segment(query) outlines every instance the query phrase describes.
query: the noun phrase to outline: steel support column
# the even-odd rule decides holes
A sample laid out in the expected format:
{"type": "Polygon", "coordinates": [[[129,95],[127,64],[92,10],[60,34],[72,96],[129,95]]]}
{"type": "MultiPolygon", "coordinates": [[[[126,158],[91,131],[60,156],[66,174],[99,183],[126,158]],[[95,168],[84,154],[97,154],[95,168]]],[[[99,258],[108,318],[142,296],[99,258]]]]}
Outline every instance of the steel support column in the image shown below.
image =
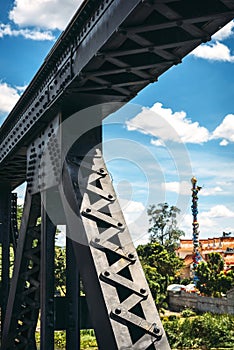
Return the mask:
{"type": "Polygon", "coordinates": [[[6,313],[7,302],[9,290],[9,284],[10,280],[9,276],[10,264],[10,232],[11,222],[10,224],[11,218],[11,189],[9,185],[5,184],[1,184],[0,187],[0,230],[1,230],[0,234],[2,246],[2,258],[1,262],[2,266],[1,285],[1,328],[3,331],[3,326],[6,313]]]}
{"type": "Polygon", "coordinates": [[[63,171],[63,183],[59,186],[69,231],[84,287],[90,314],[97,338],[99,350],[109,349],[114,350],[126,349],[143,350],[170,350],[162,325],[138,258],[112,185],[111,180],[102,157],[101,147],[101,133],[99,128],[92,130],[93,138],[91,139],[87,133],[73,145],[66,158],[63,171]]]}
{"type": "Polygon", "coordinates": [[[3,330],[2,343],[1,350],[11,350],[15,349],[36,350],[35,333],[38,318],[39,308],[39,292],[40,282],[39,278],[40,270],[40,226],[37,222],[40,215],[40,195],[31,196],[27,191],[17,247],[14,267],[14,271],[11,283],[6,312],[6,317],[4,321],[3,330]]]}
{"type": "Polygon", "coordinates": [[[80,278],[77,264],[75,258],[73,247],[71,239],[67,237],[66,242],[66,288],[67,310],[67,316],[66,339],[66,350],[80,350],[80,307],[79,309],[80,301],[80,278]]]}
{"type": "Polygon", "coordinates": [[[40,292],[41,316],[40,339],[40,350],[54,350],[54,283],[54,247],[56,227],[52,222],[47,214],[46,209],[47,191],[43,191],[41,194],[42,199],[41,212],[41,268],[40,283],[41,281],[40,292]]]}

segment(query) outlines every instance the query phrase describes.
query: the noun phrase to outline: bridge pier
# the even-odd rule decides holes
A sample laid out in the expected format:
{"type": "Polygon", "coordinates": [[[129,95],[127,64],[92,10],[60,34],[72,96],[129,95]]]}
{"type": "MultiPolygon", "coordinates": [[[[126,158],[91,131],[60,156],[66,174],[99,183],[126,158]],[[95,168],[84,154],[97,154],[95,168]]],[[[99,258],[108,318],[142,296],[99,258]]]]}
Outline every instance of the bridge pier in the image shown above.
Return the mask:
{"type": "Polygon", "coordinates": [[[100,103],[115,102],[120,103],[116,108],[129,101],[141,90],[171,67],[179,63],[185,56],[199,45],[209,40],[214,33],[234,18],[234,3],[229,0],[215,0],[213,7],[210,0],[187,1],[183,0],[144,1],[138,0],[86,0],[81,6],[44,61],[42,66],[1,127],[0,140],[0,231],[2,246],[2,292],[1,317],[2,337],[1,350],[11,350],[15,349],[36,350],[35,334],[39,313],[41,309],[41,350],[54,349],[54,330],[66,328],[67,336],[66,350],[79,349],[79,337],[81,324],[80,311],[79,273],[84,286],[90,315],[100,350],[170,350],[169,346],[121,210],[102,156],[101,119],[112,113],[108,108],[96,110],[92,115],[84,115],[68,133],[62,128],[60,135],[56,135],[55,130],[77,111],[100,103]],[[58,224],[67,225],[67,298],[55,299],[53,282],[54,236],[58,224]],[[13,232],[16,219],[11,220],[11,191],[25,181],[27,185],[23,216],[19,236],[13,232]],[[14,274],[9,284],[9,251],[12,242],[15,250],[14,274]],[[56,305],[64,304],[64,318],[59,326],[56,305]],[[82,134],[70,149],[64,140],[64,134],[68,139],[82,134]],[[89,127],[93,122],[97,128],[82,133],[83,122],[89,127]]]}

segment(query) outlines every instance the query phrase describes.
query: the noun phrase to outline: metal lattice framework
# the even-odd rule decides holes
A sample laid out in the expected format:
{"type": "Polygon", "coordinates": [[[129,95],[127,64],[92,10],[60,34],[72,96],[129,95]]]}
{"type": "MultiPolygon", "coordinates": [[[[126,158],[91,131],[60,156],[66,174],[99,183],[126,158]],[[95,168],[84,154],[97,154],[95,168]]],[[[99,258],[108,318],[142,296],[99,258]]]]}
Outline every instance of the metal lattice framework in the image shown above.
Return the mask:
{"type": "MultiPolygon", "coordinates": [[[[71,188],[67,191],[67,195],[70,199],[76,195],[77,178],[79,178],[79,184],[84,184],[83,191],[75,198],[76,208],[80,211],[84,235],[89,247],[86,253],[92,258],[95,268],[93,274],[89,271],[89,278],[98,280],[101,290],[103,305],[95,305],[95,299],[93,307],[95,314],[92,319],[96,329],[104,329],[113,333],[112,339],[99,339],[99,343],[103,349],[109,348],[116,349],[154,349],[156,345],[161,349],[170,349],[163,333],[162,326],[146,281],[126,224],[113,188],[111,180],[99,149],[93,149],[84,160],[73,156],[67,158],[67,170],[69,174],[73,174],[71,180],[71,188]],[[102,313],[102,324],[100,324],[100,313],[102,313]]],[[[87,273],[81,268],[81,274],[86,285],[90,283],[87,279],[87,273]]],[[[83,266],[88,258],[82,255],[83,266]]],[[[68,219],[68,228],[72,221],[68,219]]]]}
{"type": "MultiPolygon", "coordinates": [[[[98,109],[96,128],[76,140],[73,146],[64,153],[63,127],[60,133],[56,131],[72,114],[94,105],[115,102],[115,109],[132,99],[138,92],[174,65],[180,63],[185,56],[200,44],[209,40],[214,33],[234,18],[234,0],[85,0],[46,58],[41,67],[0,129],[0,211],[2,256],[1,325],[2,334],[1,350],[11,350],[15,349],[36,350],[35,333],[40,312],[40,350],[54,350],[54,330],[66,329],[66,350],[79,349],[79,337],[82,321],[80,317],[81,303],[79,285],[81,277],[85,290],[91,321],[96,333],[99,349],[169,350],[169,346],[121,210],[102,156],[101,120],[109,114],[109,109],[98,109]],[[60,224],[66,225],[67,232],[66,245],[66,298],[54,298],[54,251],[56,226],[60,224]],[[11,192],[24,181],[28,182],[21,225],[18,231],[16,196],[11,192]],[[10,245],[14,248],[14,273],[10,280],[10,245]],[[59,325],[59,303],[63,304],[61,321],[59,325]]],[[[89,114],[87,123],[93,124],[94,116],[89,114]]]]}

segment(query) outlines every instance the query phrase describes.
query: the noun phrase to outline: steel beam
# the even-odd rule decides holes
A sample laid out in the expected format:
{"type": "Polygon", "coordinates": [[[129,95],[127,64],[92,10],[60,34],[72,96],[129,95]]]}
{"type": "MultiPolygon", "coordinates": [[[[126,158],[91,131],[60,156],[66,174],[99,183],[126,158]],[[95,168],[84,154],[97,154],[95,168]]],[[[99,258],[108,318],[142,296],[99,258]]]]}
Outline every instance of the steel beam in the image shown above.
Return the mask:
{"type": "Polygon", "coordinates": [[[66,350],[80,350],[80,289],[80,278],[78,266],[75,257],[72,241],[68,236],[66,239],[66,289],[67,311],[66,338],[66,350]]]}
{"type": "Polygon", "coordinates": [[[1,242],[2,255],[1,258],[2,271],[1,278],[1,296],[2,294],[1,303],[1,328],[2,330],[6,314],[7,302],[9,290],[10,276],[10,239],[11,217],[11,189],[10,184],[0,184],[0,220],[1,242]]]}
{"type": "Polygon", "coordinates": [[[16,251],[16,250],[19,233],[18,230],[17,210],[17,193],[12,193],[11,196],[11,238],[13,246],[14,252],[15,255],[16,251]]]}
{"type": "Polygon", "coordinates": [[[40,333],[40,350],[54,350],[54,293],[55,289],[54,280],[54,257],[55,259],[54,248],[56,227],[50,219],[46,211],[47,195],[47,191],[43,191],[41,194],[42,199],[41,212],[41,258],[40,262],[41,266],[40,281],[40,297],[41,313],[40,320],[41,318],[40,333]]]}
{"type": "MultiPolygon", "coordinates": [[[[144,83],[123,88],[110,83],[107,96],[105,82],[103,91],[96,94],[97,103],[110,101],[110,95],[116,95],[116,91],[120,92],[119,101],[127,102],[148,83],[157,79],[159,75],[179,61],[202,42],[206,41],[219,29],[230,21],[234,15],[232,1],[226,0],[214,0],[214,6],[210,6],[210,1],[198,0],[188,6],[184,0],[174,1],[108,0],[86,0],[51,51],[33,80],[1,128],[0,137],[0,158],[1,170],[13,167],[18,156],[27,144],[42,127],[43,123],[48,123],[64,105],[69,102],[68,94],[80,86],[87,95],[89,91],[87,82],[83,75],[85,71],[103,70],[103,66],[114,65],[113,70],[120,68],[119,62],[110,61],[103,56],[96,55],[100,52],[117,51],[119,56],[126,54],[138,56],[137,49],[147,53],[144,46],[149,47],[149,55],[155,54],[155,62],[158,63],[158,56],[165,59],[157,71],[153,69],[145,73],[152,76],[148,79],[143,77],[144,83]],[[10,163],[3,164],[7,158],[10,163]],[[160,40],[156,40],[160,31],[160,40]],[[166,61],[170,63],[164,69],[166,61]],[[155,17],[155,24],[151,19],[155,17]],[[174,47],[173,53],[169,50],[174,47]]],[[[25,180],[21,170],[17,184],[11,171],[9,175],[15,186],[25,180]]],[[[87,103],[88,95],[86,101],[75,98],[74,102],[80,104],[87,103]]],[[[140,70],[135,70],[136,81],[141,74],[140,70]]],[[[134,65],[135,57],[133,56],[129,65],[134,65]]],[[[119,84],[130,83],[124,79],[119,84]]],[[[149,61],[146,54],[144,65],[149,61]]]]}
{"type": "Polygon", "coordinates": [[[31,197],[27,191],[17,247],[14,267],[14,271],[11,283],[3,329],[1,350],[11,350],[15,349],[36,350],[35,333],[39,310],[39,295],[40,249],[40,231],[37,225],[37,220],[40,216],[40,197],[38,194],[31,197]]]}

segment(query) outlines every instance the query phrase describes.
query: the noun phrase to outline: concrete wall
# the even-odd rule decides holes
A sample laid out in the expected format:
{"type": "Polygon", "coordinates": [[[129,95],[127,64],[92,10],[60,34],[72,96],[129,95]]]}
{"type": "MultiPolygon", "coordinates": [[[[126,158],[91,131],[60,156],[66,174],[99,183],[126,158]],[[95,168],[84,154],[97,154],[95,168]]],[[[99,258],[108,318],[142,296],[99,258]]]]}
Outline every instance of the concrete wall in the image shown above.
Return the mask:
{"type": "Polygon", "coordinates": [[[176,311],[180,311],[186,308],[190,308],[202,312],[209,312],[219,314],[234,314],[234,288],[227,293],[227,297],[220,298],[206,297],[193,293],[187,293],[183,291],[177,293],[169,292],[169,305],[171,310],[176,311]]]}

